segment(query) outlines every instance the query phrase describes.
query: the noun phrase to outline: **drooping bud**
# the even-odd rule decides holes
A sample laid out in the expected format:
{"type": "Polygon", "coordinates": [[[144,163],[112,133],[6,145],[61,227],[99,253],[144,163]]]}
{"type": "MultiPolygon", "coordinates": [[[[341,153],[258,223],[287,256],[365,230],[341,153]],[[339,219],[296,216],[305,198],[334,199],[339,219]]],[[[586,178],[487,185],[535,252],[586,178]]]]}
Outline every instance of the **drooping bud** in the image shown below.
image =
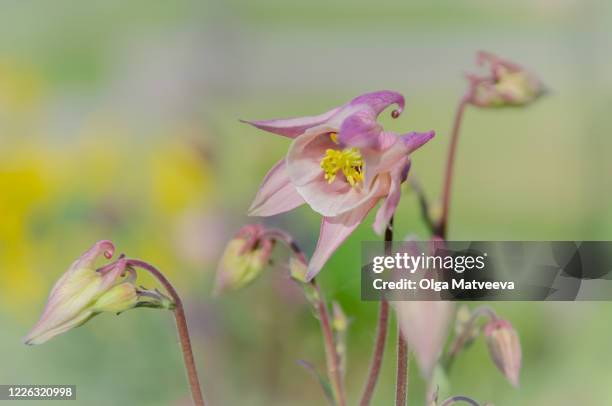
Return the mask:
{"type": "MultiPolygon", "coordinates": [[[[415,355],[420,370],[423,377],[428,380],[432,377],[447,338],[448,331],[454,312],[454,303],[446,301],[436,301],[439,297],[436,292],[430,291],[431,301],[398,301],[394,303],[400,330],[408,345],[415,355]]],[[[412,237],[408,236],[404,242],[404,249],[416,257],[421,253],[418,245],[412,237]]],[[[433,270],[420,269],[425,278],[434,277],[433,270]]],[[[429,249],[435,253],[436,245],[441,243],[437,239],[429,242],[429,249]]]]}
{"type": "Polygon", "coordinates": [[[481,76],[469,74],[467,78],[470,82],[470,92],[468,96],[468,102],[473,105],[485,108],[513,106],[522,106],[532,102],[545,93],[545,88],[539,78],[519,65],[486,52],[479,52],[477,56],[477,64],[489,66],[489,75],[481,76]]]}
{"type": "Polygon", "coordinates": [[[96,261],[103,253],[106,258],[110,259],[114,252],[114,245],[109,241],[99,241],[77,260],[73,263],[69,269],[56,283],[52,289],[44,311],[40,319],[24,339],[24,343],[30,345],[41,344],[58,335],[81,325],[99,313],[106,312],[119,313],[140,306],[144,302],[150,303],[152,307],[161,307],[161,302],[148,296],[144,297],[135,285],[136,274],[127,265],[127,260],[122,258],[99,269],[94,266],[96,261]]]}
{"type": "Polygon", "coordinates": [[[247,285],[255,279],[268,264],[273,246],[273,242],[267,238],[262,238],[265,228],[261,225],[248,225],[243,227],[227,245],[219,263],[215,287],[215,294],[220,294],[227,291],[237,290],[247,285]]]}
{"type": "Polygon", "coordinates": [[[430,378],[438,361],[447,337],[448,327],[452,319],[454,308],[452,302],[438,301],[415,301],[413,302],[395,302],[395,307],[401,332],[408,343],[408,346],[414,353],[422,374],[426,379],[430,378]]]}
{"type": "Polygon", "coordinates": [[[505,376],[513,386],[518,387],[522,356],[519,338],[517,333],[509,321],[497,318],[490,321],[484,326],[484,332],[491,358],[497,367],[505,376]]]}

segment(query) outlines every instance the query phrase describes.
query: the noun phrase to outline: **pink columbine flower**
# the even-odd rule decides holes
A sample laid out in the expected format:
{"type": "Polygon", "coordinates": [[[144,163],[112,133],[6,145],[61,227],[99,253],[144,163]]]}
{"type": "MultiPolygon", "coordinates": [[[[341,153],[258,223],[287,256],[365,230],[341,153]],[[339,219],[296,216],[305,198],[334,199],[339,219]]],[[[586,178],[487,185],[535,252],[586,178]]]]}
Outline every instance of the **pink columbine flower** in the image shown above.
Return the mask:
{"type": "Polygon", "coordinates": [[[374,230],[382,235],[399,202],[401,183],[406,179],[410,163],[410,154],[433,137],[435,132],[418,133],[414,132],[402,135],[385,131],[377,121],[378,115],[390,105],[396,104],[399,108],[392,111],[392,117],[397,118],[404,109],[404,99],[401,94],[391,91],[379,91],[359,96],[344,105],[317,116],[263,121],[246,121],[254,127],[293,139],[287,154],[268,172],[248,213],[254,216],[270,216],[291,210],[305,203],[323,216],[318,243],[309,263],[307,277],[308,281],[314,278],[331,255],[361,222],[367,214],[379,201],[384,200],[375,218],[374,230]]]}
{"type": "Polygon", "coordinates": [[[83,324],[96,315],[103,312],[119,313],[137,307],[147,307],[171,309],[174,305],[171,300],[156,290],[150,291],[135,287],[135,275],[127,265],[127,261],[122,258],[113,263],[98,269],[94,266],[96,261],[103,254],[108,260],[113,256],[115,249],[114,245],[109,241],[104,240],[96,243],[78,259],[77,259],[55,284],[51,291],[41,318],[23,340],[25,344],[32,345],[43,343],[56,336],[83,324]]]}
{"type": "Polygon", "coordinates": [[[501,58],[490,53],[481,51],[477,55],[477,65],[488,66],[489,74],[482,76],[470,74],[467,77],[470,82],[470,88],[467,99],[469,103],[479,107],[490,107],[521,106],[531,103],[546,92],[545,87],[539,78],[519,65],[501,58]]]}

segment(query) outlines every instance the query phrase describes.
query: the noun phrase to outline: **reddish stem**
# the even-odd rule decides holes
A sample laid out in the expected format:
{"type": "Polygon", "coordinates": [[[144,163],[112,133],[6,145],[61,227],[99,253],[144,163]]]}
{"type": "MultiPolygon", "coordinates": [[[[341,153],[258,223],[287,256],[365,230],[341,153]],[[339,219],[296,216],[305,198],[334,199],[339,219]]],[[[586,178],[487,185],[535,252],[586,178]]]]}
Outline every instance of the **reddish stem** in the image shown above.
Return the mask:
{"type": "MultiPolygon", "coordinates": [[[[329,313],[323,297],[320,288],[315,279],[312,279],[310,283],[316,292],[317,298],[316,309],[321,327],[324,343],[328,376],[332,385],[336,400],[339,406],[345,406],[346,402],[340,365],[340,357],[336,349],[333,331],[331,326],[329,313]]],[[[307,264],[306,256],[289,233],[279,229],[267,229],[260,238],[270,238],[280,242],[287,246],[302,263],[307,264]]]]}
{"type": "Polygon", "coordinates": [[[360,406],[369,406],[378,378],[383,358],[387,333],[389,309],[389,304],[385,299],[381,299],[378,321],[377,333],[374,346],[374,350],[368,377],[362,398],[360,402],[360,406]]]}
{"type": "Polygon", "coordinates": [[[448,374],[458,353],[463,349],[466,342],[472,333],[473,327],[480,316],[487,316],[491,320],[496,320],[498,317],[494,310],[487,306],[481,306],[474,310],[469,320],[467,321],[462,333],[454,339],[451,344],[450,349],[446,358],[445,367],[448,374]]]}
{"type": "Polygon", "coordinates": [[[396,390],[396,406],[405,406],[407,399],[408,373],[408,350],[407,343],[403,336],[398,325],[397,361],[396,390]]]}
{"type": "Polygon", "coordinates": [[[317,308],[324,340],[325,349],[329,378],[332,383],[336,397],[339,406],[345,406],[346,404],[340,366],[340,358],[335,345],[334,338],[327,307],[321,295],[319,287],[313,279],[311,282],[317,293],[319,299],[317,303],[317,308]]]}
{"type": "Polygon", "coordinates": [[[189,382],[192,394],[193,401],[196,406],[203,406],[205,405],[199,381],[191,344],[189,333],[182,301],[177,291],[164,275],[159,270],[149,263],[135,259],[128,259],[128,264],[132,266],[141,268],[147,271],[155,277],[164,287],[173,300],[176,308],[173,311],[175,316],[177,329],[189,382]]]}
{"type": "Polygon", "coordinates": [[[443,239],[446,239],[447,233],[447,227],[450,204],[450,198],[452,186],[454,165],[460,130],[463,116],[469,100],[469,94],[461,98],[456,110],[447,159],[446,166],[445,175],[441,199],[442,203],[442,214],[435,234],[443,239]]]}
{"type": "MultiPolygon", "coordinates": [[[[364,391],[360,402],[360,406],[369,406],[377,383],[384,354],[388,326],[389,310],[389,304],[384,297],[381,300],[378,320],[377,333],[369,372],[364,391]]],[[[385,231],[385,249],[388,253],[391,249],[393,238],[393,219],[392,217],[385,231]]]]}

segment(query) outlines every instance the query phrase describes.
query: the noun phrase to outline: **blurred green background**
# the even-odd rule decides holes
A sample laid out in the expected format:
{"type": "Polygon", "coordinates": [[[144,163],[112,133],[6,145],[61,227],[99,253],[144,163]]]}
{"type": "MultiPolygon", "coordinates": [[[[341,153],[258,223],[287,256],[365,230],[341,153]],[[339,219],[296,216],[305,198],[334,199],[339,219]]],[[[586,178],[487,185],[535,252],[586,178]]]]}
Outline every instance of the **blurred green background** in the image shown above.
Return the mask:
{"type": "MultiPolygon", "coordinates": [[[[175,283],[185,299],[205,395],[212,405],[316,405],[325,403],[317,384],[296,362],[303,358],[323,367],[323,350],[318,327],[300,293],[280,266],[267,272],[247,289],[215,300],[210,296],[216,263],[225,242],[248,218],[244,215],[265,173],[285,152],[289,141],[238,123],[238,118],[257,119],[318,114],[369,90],[394,89],[406,95],[407,109],[397,121],[382,115],[383,124],[396,131],[436,129],[438,136],[413,157],[413,170],[432,199],[438,196],[454,106],[466,86],[462,75],[473,68],[474,53],[483,48],[537,71],[552,93],[527,109],[467,110],[459,151],[450,226],[450,239],[496,240],[606,240],[612,237],[612,136],[612,54],[610,50],[611,2],[570,0],[472,1],[312,1],[297,3],[278,0],[149,2],[108,0],[104,2],[40,1],[3,2],[0,8],[0,384],[77,384],[79,401],[66,404],[99,405],[183,405],[190,399],[170,313],[134,310],[117,317],[106,314],[42,346],[28,348],[19,341],[38,318],[52,284],[77,256],[98,239],[112,239],[120,251],[156,263],[175,283]]],[[[524,361],[520,390],[513,390],[489,360],[483,341],[461,354],[451,374],[449,393],[467,395],[499,405],[612,405],[612,353],[610,349],[612,306],[608,303],[506,303],[493,306],[514,323],[523,341],[524,361]]],[[[339,300],[351,318],[347,386],[351,405],[359,398],[370,358],[377,306],[359,300],[359,241],[376,239],[367,221],[325,267],[319,280],[327,297],[339,300]]],[[[265,221],[289,230],[310,253],[316,242],[319,218],[306,207],[265,221]]],[[[427,236],[414,195],[407,188],[396,217],[397,235],[427,236]]],[[[394,340],[390,340],[374,404],[391,405],[394,398],[394,340]]],[[[423,404],[423,383],[411,367],[410,404],[423,404]]]]}

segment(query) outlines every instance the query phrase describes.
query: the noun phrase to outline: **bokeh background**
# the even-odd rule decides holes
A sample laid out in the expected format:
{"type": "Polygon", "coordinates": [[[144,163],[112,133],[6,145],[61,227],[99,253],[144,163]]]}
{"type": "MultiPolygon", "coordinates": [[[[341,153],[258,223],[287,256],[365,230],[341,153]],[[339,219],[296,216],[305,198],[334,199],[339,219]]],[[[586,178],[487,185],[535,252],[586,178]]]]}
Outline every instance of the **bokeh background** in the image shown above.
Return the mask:
{"type": "MultiPolygon", "coordinates": [[[[79,405],[167,405],[188,402],[187,387],[170,314],[145,310],[99,316],[86,325],[34,349],[21,345],[21,339],[38,317],[51,286],[72,261],[98,239],[112,239],[123,253],[149,260],[167,273],[184,295],[204,390],[212,405],[324,405],[320,388],[296,360],[306,359],[323,368],[323,351],[318,325],[281,265],[268,271],[247,289],[215,300],[211,294],[216,263],[225,242],[248,218],[244,215],[265,173],[286,150],[289,141],[241,124],[239,118],[269,118],[320,113],[368,90],[395,89],[407,96],[407,109],[399,119],[381,118],[388,128],[398,131],[435,129],[439,136],[413,156],[413,172],[433,201],[438,195],[454,106],[466,86],[462,75],[473,68],[474,53],[482,48],[514,60],[539,73],[552,92],[527,109],[467,110],[459,152],[450,227],[450,239],[605,240],[612,237],[612,114],[611,3],[579,0],[461,1],[312,1],[298,3],[279,0],[150,2],[109,0],[104,2],[40,1],[3,2],[0,8],[0,384],[77,384],[79,405]]],[[[520,331],[524,354],[522,387],[514,391],[490,362],[482,340],[459,357],[445,390],[501,405],[612,405],[611,303],[597,303],[509,303],[493,305],[520,331]]],[[[347,386],[351,405],[359,398],[370,358],[377,306],[359,300],[358,242],[377,238],[366,222],[333,257],[319,279],[327,297],[337,299],[350,317],[347,386]]],[[[287,228],[310,253],[318,234],[318,217],[305,207],[265,222],[287,228]]],[[[414,195],[406,188],[396,219],[397,234],[427,237],[414,195]]],[[[394,391],[394,340],[390,340],[374,404],[391,405],[394,391]]],[[[413,366],[410,387],[411,404],[423,404],[423,384],[413,366]]]]}

